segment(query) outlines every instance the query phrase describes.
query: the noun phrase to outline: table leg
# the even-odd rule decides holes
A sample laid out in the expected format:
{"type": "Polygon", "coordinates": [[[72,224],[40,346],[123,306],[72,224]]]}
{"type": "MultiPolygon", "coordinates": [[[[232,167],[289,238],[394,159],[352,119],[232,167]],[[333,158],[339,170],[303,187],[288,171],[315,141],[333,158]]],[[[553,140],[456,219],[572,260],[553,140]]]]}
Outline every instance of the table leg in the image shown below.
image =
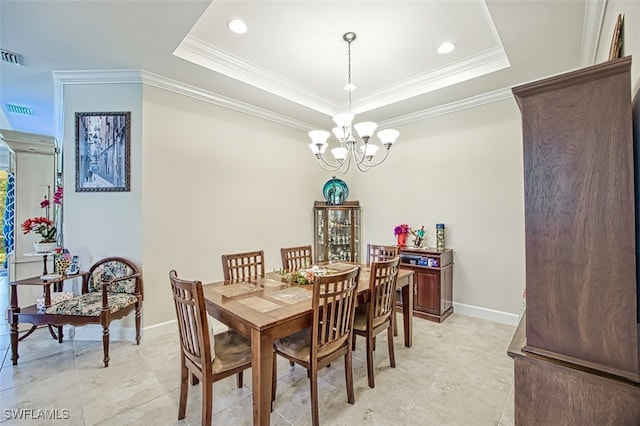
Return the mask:
{"type": "Polygon", "coordinates": [[[253,424],[259,426],[269,425],[270,421],[271,403],[271,389],[273,354],[273,339],[257,330],[251,328],[252,368],[253,402],[253,424]]]}
{"type": "Polygon", "coordinates": [[[413,277],[410,277],[408,285],[402,287],[403,318],[404,324],[404,338],[406,347],[412,347],[412,328],[413,306],[413,298],[414,294],[413,290],[414,284],[413,277]]]}

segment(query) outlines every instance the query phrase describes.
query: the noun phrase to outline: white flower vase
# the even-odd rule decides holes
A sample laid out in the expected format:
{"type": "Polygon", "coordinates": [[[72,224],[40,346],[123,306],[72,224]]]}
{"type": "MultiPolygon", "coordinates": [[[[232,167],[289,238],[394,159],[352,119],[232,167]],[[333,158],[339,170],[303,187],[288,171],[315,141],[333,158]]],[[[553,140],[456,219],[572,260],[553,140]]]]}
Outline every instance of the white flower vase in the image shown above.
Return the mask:
{"type": "Polygon", "coordinates": [[[36,252],[50,252],[54,250],[57,246],[57,242],[35,242],[37,243],[32,243],[34,244],[34,248],[36,252]]]}

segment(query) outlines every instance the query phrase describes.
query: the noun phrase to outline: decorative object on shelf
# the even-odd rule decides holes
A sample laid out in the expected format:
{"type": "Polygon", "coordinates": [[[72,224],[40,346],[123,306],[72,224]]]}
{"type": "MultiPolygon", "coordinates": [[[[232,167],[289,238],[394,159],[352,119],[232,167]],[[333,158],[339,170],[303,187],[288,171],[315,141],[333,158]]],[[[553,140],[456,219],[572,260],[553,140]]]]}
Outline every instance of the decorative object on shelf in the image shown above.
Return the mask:
{"type": "Polygon", "coordinates": [[[445,225],[443,224],[436,224],[436,246],[437,250],[444,250],[445,248],[445,225]]]}
{"type": "Polygon", "coordinates": [[[406,224],[399,224],[401,225],[397,225],[394,229],[394,234],[397,238],[397,245],[401,247],[405,246],[406,244],[406,240],[408,233],[409,235],[410,230],[409,226],[406,224]]]}
{"type": "Polygon", "coordinates": [[[76,192],[130,192],[130,130],[131,112],[75,112],[76,192]]]}
{"type": "Polygon", "coordinates": [[[323,193],[324,197],[329,205],[343,205],[347,198],[349,194],[349,190],[347,185],[344,181],[333,176],[330,180],[326,182],[323,188],[323,193]]]}
{"type": "Polygon", "coordinates": [[[413,229],[409,232],[414,236],[414,241],[413,246],[416,248],[421,248],[423,245],[425,237],[426,232],[424,229],[424,225],[419,229],[413,229]]]}
{"type": "Polygon", "coordinates": [[[33,243],[34,249],[35,252],[40,253],[50,253],[56,248],[57,244],[55,241],[53,242],[37,242],[33,243]]]}
{"type": "Polygon", "coordinates": [[[372,162],[373,158],[379,149],[379,146],[369,142],[370,138],[378,126],[373,122],[362,122],[351,125],[354,118],[352,111],[352,91],[356,88],[351,79],[351,44],[356,38],[356,33],[348,32],[342,36],[348,45],[348,84],[344,87],[348,92],[348,112],[341,113],[334,116],[333,120],[337,126],[332,131],[339,142],[339,146],[330,150],[337,162],[334,164],[327,162],[323,156],[328,145],[326,141],[332,135],[326,130],[314,130],[308,133],[312,141],[309,147],[323,169],[332,171],[339,170],[343,173],[347,173],[352,162],[360,171],[365,172],[371,167],[379,165],[387,158],[389,150],[400,134],[396,129],[388,129],[380,130],[377,135],[385,149],[385,156],[378,162],[372,162]],[[356,131],[363,144],[357,148],[356,131]]]}
{"type": "Polygon", "coordinates": [[[65,275],[67,272],[67,270],[71,264],[71,256],[68,250],[61,247],[59,247],[54,250],[54,268],[55,272],[59,275],[65,275]]]}

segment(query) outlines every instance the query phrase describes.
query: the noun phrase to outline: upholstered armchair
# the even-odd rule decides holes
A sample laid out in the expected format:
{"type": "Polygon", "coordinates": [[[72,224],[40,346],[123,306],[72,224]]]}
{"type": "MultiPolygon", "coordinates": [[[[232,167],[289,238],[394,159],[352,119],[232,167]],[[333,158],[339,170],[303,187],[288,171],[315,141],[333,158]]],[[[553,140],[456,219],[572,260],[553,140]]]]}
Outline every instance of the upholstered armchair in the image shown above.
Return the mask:
{"type": "Polygon", "coordinates": [[[45,312],[49,324],[56,325],[68,324],[78,326],[89,324],[101,324],[103,328],[103,339],[104,365],[108,368],[109,358],[109,329],[111,321],[123,318],[131,312],[135,312],[136,344],[140,343],[141,314],[143,295],[143,289],[141,273],[137,266],[129,260],[118,257],[109,257],[96,262],[83,277],[82,294],[48,307],[45,312]]]}

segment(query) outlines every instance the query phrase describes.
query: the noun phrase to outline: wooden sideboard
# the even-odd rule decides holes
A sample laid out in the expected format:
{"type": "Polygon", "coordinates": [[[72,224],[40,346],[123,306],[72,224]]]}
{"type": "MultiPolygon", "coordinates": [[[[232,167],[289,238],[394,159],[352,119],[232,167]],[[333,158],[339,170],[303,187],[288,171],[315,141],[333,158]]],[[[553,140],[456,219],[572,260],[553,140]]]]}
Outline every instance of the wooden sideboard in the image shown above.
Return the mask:
{"type": "Polygon", "coordinates": [[[407,247],[401,247],[399,251],[402,267],[413,269],[415,273],[414,280],[414,316],[437,322],[442,322],[453,313],[452,296],[453,254],[451,248],[440,251],[435,249],[422,249],[407,247]]]}

